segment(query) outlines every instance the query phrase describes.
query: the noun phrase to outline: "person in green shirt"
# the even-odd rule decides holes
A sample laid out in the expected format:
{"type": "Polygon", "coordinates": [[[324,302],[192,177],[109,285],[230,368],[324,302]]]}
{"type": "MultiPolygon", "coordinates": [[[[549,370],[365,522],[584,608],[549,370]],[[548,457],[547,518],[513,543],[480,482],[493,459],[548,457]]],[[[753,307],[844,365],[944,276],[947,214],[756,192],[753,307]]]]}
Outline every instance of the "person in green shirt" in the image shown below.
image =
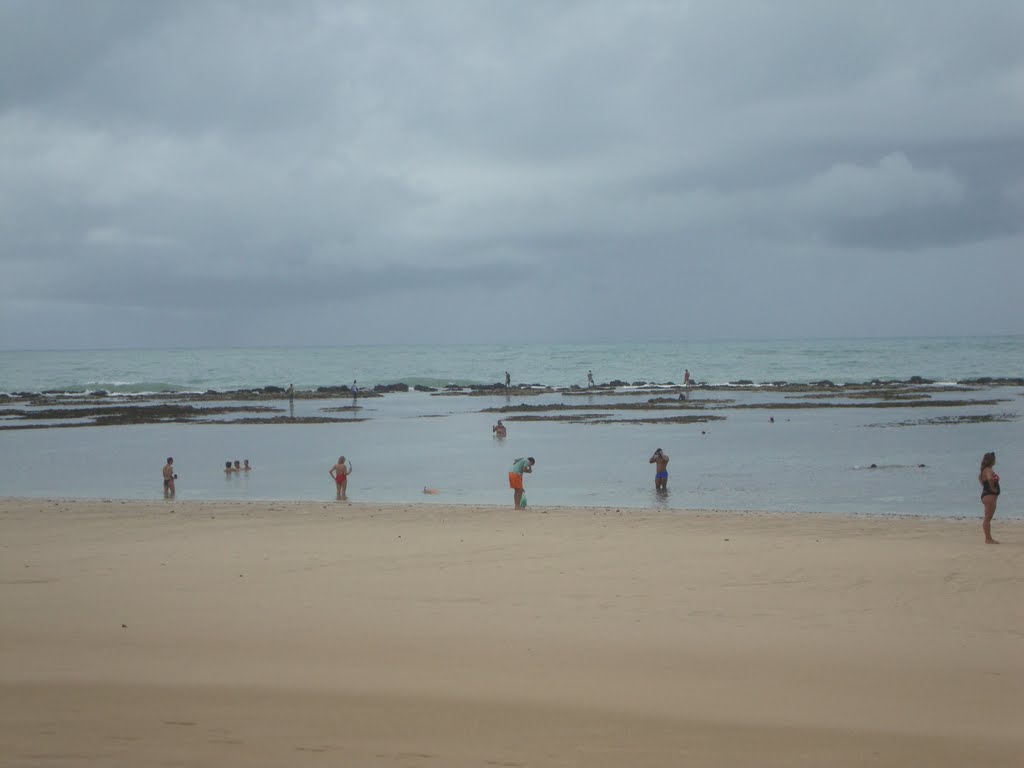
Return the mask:
{"type": "Polygon", "coordinates": [[[514,508],[519,509],[524,491],[523,480],[523,474],[532,472],[532,468],[535,463],[535,459],[531,456],[526,458],[519,458],[515,460],[509,473],[509,482],[510,486],[514,491],[514,508]]]}

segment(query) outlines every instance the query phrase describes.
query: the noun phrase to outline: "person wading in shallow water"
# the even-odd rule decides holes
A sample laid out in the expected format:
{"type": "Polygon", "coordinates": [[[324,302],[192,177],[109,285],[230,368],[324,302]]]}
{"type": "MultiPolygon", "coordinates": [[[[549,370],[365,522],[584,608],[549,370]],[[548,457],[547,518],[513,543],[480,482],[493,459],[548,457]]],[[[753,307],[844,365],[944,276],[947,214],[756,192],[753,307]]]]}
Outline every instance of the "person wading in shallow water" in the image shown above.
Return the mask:
{"type": "Polygon", "coordinates": [[[978,479],[982,487],[981,500],[984,512],[983,525],[983,530],[985,537],[985,542],[991,544],[999,544],[991,535],[991,522],[996,510],[998,497],[1001,491],[1000,487],[999,476],[994,472],[993,468],[996,462],[995,452],[989,452],[984,454],[978,479]]]}
{"type": "Polygon", "coordinates": [[[666,490],[668,477],[667,466],[669,462],[669,456],[663,452],[661,448],[658,448],[648,462],[656,464],[655,487],[658,490],[666,490]]]}
{"type": "Polygon", "coordinates": [[[172,457],[168,457],[165,465],[162,470],[163,478],[163,483],[164,499],[174,498],[175,494],[175,481],[178,477],[174,472],[172,457]]]}
{"type": "Polygon", "coordinates": [[[347,500],[347,477],[351,474],[353,470],[351,462],[346,462],[346,457],[343,455],[339,457],[338,462],[328,471],[336,483],[336,500],[347,500]]]}
{"type": "Polygon", "coordinates": [[[535,463],[535,459],[531,456],[526,458],[519,458],[515,460],[509,473],[509,485],[514,491],[514,509],[520,509],[522,498],[524,493],[523,476],[524,473],[532,473],[532,468],[535,463]]]}

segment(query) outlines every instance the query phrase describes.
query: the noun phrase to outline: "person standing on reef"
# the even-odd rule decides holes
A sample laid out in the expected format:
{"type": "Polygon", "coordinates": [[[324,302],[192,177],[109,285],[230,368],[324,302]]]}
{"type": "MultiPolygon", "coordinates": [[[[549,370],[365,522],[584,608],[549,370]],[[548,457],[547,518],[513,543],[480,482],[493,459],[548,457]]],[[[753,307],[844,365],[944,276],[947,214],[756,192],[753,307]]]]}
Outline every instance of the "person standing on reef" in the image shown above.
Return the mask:
{"type": "Polygon", "coordinates": [[[338,461],[328,472],[334,480],[336,485],[336,500],[342,501],[343,500],[347,501],[347,477],[352,474],[353,468],[351,462],[346,462],[346,457],[343,455],[339,457],[338,461]]]}
{"type": "Polygon", "coordinates": [[[690,386],[692,382],[691,381],[690,373],[687,368],[684,372],[684,378],[683,382],[684,386],[690,386]]]}
{"type": "Polygon", "coordinates": [[[661,448],[658,447],[648,462],[656,465],[655,486],[656,490],[667,490],[667,483],[668,477],[667,466],[669,462],[669,456],[663,452],[661,448]]]}
{"type": "Polygon", "coordinates": [[[592,370],[588,370],[587,376],[588,384],[588,388],[589,388],[594,386],[594,382],[592,370]]]}
{"type": "Polygon", "coordinates": [[[173,464],[173,457],[168,457],[165,465],[162,469],[164,498],[169,499],[174,498],[176,490],[175,483],[177,476],[174,471],[173,464]]]}
{"type": "Polygon", "coordinates": [[[535,463],[535,459],[531,457],[515,459],[511,469],[508,474],[510,487],[514,490],[514,509],[520,509],[522,498],[524,493],[523,476],[524,473],[532,473],[532,468],[535,463]]]}
{"type": "Polygon", "coordinates": [[[505,387],[508,388],[510,387],[511,379],[510,374],[506,369],[505,374],[505,387]]]}
{"type": "Polygon", "coordinates": [[[995,452],[989,452],[984,454],[978,479],[982,487],[981,500],[984,512],[983,529],[986,544],[999,544],[991,535],[991,522],[996,510],[998,497],[1001,491],[999,477],[993,470],[996,460],[995,452]]]}

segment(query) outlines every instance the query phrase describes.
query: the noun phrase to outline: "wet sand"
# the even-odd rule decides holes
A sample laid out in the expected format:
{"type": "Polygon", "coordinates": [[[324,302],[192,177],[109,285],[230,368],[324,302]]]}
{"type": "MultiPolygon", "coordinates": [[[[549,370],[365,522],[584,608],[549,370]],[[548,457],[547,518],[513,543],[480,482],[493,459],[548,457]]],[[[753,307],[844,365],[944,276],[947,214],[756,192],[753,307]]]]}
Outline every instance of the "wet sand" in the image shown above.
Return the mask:
{"type": "Polygon", "coordinates": [[[994,521],[999,547],[983,545],[979,521],[739,513],[408,505],[0,500],[0,765],[495,766],[1018,766],[1024,753],[1024,610],[1024,521],[994,521]]]}

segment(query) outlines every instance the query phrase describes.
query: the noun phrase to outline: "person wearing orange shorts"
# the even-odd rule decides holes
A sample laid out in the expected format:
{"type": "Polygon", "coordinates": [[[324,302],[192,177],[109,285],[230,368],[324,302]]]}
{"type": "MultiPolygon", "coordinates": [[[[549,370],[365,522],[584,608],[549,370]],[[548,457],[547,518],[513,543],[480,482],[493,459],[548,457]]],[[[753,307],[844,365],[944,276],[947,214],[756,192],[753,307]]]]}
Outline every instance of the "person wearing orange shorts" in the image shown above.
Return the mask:
{"type": "Polygon", "coordinates": [[[532,467],[535,463],[535,459],[531,456],[526,458],[519,458],[515,460],[508,474],[510,487],[514,492],[514,508],[519,509],[524,491],[523,480],[523,474],[532,472],[532,467]]]}

